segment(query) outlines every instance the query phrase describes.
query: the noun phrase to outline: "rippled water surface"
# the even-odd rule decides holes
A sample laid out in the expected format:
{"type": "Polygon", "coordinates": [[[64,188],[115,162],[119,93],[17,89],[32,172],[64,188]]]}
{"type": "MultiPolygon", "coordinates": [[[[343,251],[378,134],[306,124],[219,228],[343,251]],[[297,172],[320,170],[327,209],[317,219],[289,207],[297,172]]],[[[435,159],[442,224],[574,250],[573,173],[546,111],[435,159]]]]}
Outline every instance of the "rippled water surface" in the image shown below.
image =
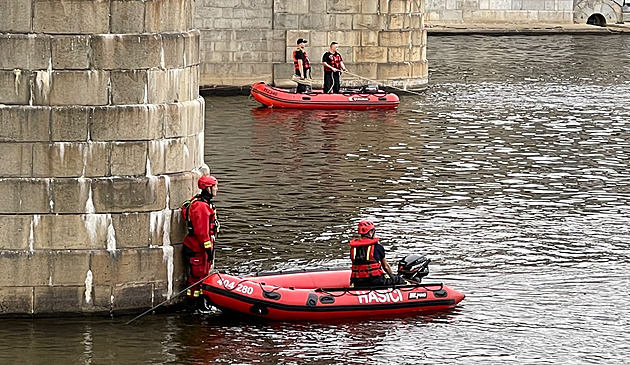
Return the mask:
{"type": "Polygon", "coordinates": [[[515,364],[617,364],[628,363],[630,312],[626,304],[630,294],[630,165],[630,39],[626,36],[560,36],[542,37],[429,37],[430,87],[420,96],[404,96],[398,111],[301,111],[260,109],[255,101],[247,97],[208,98],[206,113],[206,160],[221,183],[217,202],[223,225],[216,266],[240,273],[290,268],[348,266],[347,245],[359,219],[374,219],[392,262],[409,253],[422,253],[432,258],[430,281],[442,281],[468,295],[455,311],[438,315],[335,323],[300,324],[239,322],[219,316],[205,319],[176,314],[145,317],[126,327],[125,319],[9,321],[0,330],[0,362],[49,363],[130,363],[327,364],[346,363],[515,364]]]}

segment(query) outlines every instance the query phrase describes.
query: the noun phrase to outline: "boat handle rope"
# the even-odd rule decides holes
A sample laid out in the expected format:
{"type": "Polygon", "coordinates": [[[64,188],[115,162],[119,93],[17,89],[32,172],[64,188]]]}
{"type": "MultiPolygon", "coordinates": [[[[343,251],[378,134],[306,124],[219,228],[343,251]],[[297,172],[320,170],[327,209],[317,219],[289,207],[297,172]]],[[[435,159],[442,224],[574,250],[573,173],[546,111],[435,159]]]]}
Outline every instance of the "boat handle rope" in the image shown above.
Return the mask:
{"type": "MultiPolygon", "coordinates": [[[[366,288],[343,288],[342,290],[338,290],[342,294],[334,294],[330,291],[323,288],[319,288],[314,291],[319,292],[335,297],[339,297],[347,294],[355,296],[364,295],[351,292],[352,291],[365,291],[369,292],[388,289],[390,290],[386,293],[391,293],[395,290],[399,290],[403,292],[409,292],[414,290],[420,287],[422,287],[429,291],[435,292],[436,291],[443,290],[444,285],[443,283],[435,284],[423,284],[419,283],[409,286],[410,285],[402,286],[396,286],[381,288],[374,288],[370,287],[366,288]],[[427,287],[439,286],[439,289],[435,290],[432,290],[427,287]]],[[[337,292],[337,290],[334,291],[337,292]]]]}
{"type": "Polygon", "coordinates": [[[230,291],[234,291],[238,286],[240,284],[244,282],[249,282],[258,284],[263,292],[264,293],[272,293],[281,288],[280,286],[275,286],[272,290],[268,291],[263,288],[263,284],[260,282],[255,282],[247,279],[243,279],[235,284],[233,288],[228,288],[226,285],[219,272],[216,272],[217,275],[221,281],[221,285],[223,286],[225,290],[230,291]]]}

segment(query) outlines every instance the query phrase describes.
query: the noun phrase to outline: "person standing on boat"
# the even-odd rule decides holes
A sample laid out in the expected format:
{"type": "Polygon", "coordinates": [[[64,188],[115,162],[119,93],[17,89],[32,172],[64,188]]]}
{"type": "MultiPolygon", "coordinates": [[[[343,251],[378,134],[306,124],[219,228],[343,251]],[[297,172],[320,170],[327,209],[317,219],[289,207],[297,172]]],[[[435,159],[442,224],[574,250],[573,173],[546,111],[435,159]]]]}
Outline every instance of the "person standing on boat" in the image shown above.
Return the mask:
{"type": "Polygon", "coordinates": [[[214,176],[204,175],[199,178],[198,185],[201,192],[183,204],[182,209],[182,214],[186,222],[188,233],[183,242],[183,253],[185,260],[189,267],[188,286],[193,286],[187,290],[188,308],[192,310],[198,309],[209,310],[209,304],[203,298],[199,281],[206,277],[213,266],[215,241],[220,229],[220,224],[217,217],[216,209],[212,201],[218,191],[218,181],[214,176]]]}
{"type": "Polygon", "coordinates": [[[338,51],[338,42],[331,42],[329,51],[325,52],[322,57],[322,62],[324,66],[324,84],[323,89],[324,93],[340,93],[340,75],[342,71],[347,73],[347,70],[343,61],[342,57],[338,51]]]}
{"type": "Polygon", "coordinates": [[[352,263],[351,283],[351,287],[369,287],[399,285],[404,285],[409,283],[401,277],[393,274],[392,270],[385,257],[386,256],[384,247],[379,243],[379,239],[375,237],[376,228],[373,222],[366,220],[362,220],[358,226],[358,232],[362,238],[353,240],[350,243],[351,250],[350,255],[352,263]]]}
{"type": "Polygon", "coordinates": [[[297,83],[297,93],[302,93],[307,92],[310,88],[312,78],[311,73],[311,69],[309,59],[305,49],[306,44],[307,40],[300,38],[297,41],[297,48],[293,52],[293,59],[295,71],[295,76],[293,80],[297,83]]]}

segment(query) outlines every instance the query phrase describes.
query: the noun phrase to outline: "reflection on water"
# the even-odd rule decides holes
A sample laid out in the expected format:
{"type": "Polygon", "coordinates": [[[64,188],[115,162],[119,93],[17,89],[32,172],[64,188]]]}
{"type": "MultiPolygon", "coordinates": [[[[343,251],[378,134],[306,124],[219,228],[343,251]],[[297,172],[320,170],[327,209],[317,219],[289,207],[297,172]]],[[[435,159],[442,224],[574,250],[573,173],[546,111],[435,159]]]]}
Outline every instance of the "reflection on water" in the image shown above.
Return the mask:
{"type": "Polygon", "coordinates": [[[468,296],[455,311],[438,315],[333,323],[303,324],[246,322],[220,316],[205,319],[176,314],[145,317],[125,327],[125,319],[9,321],[0,330],[0,362],[49,363],[134,363],[325,364],[374,362],[408,364],[488,363],[623,364],[628,353],[630,241],[630,171],[629,38],[625,36],[557,36],[549,37],[430,37],[431,85],[422,97],[405,96],[398,111],[313,111],[260,109],[254,100],[243,97],[207,99],[206,159],[221,182],[217,203],[223,224],[216,266],[240,273],[289,268],[348,265],[347,244],[359,219],[374,218],[393,262],[407,253],[423,253],[433,259],[430,281],[442,280],[468,296]]]}

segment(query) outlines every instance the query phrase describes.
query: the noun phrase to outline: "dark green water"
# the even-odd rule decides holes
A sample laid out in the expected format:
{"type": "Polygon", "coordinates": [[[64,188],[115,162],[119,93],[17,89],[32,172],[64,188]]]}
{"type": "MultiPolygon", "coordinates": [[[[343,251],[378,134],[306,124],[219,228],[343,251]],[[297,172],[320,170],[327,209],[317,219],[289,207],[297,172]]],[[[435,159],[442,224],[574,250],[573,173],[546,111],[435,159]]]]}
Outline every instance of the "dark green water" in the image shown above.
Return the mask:
{"type": "Polygon", "coordinates": [[[219,316],[201,318],[175,314],[146,317],[126,327],[123,319],[3,321],[0,330],[0,363],[168,364],[215,363],[238,364],[335,364],[340,363],[457,364],[622,364],[628,362],[630,311],[626,304],[630,291],[630,162],[630,39],[626,36],[562,36],[540,37],[429,37],[430,87],[420,96],[404,96],[398,111],[288,111],[259,109],[255,101],[247,97],[208,98],[206,113],[206,160],[221,183],[217,203],[222,219],[222,234],[217,255],[217,266],[239,273],[292,268],[348,266],[347,243],[360,219],[374,219],[392,262],[408,253],[422,253],[432,258],[430,281],[442,281],[468,295],[458,310],[440,315],[338,323],[301,324],[241,322],[219,316]]]}

